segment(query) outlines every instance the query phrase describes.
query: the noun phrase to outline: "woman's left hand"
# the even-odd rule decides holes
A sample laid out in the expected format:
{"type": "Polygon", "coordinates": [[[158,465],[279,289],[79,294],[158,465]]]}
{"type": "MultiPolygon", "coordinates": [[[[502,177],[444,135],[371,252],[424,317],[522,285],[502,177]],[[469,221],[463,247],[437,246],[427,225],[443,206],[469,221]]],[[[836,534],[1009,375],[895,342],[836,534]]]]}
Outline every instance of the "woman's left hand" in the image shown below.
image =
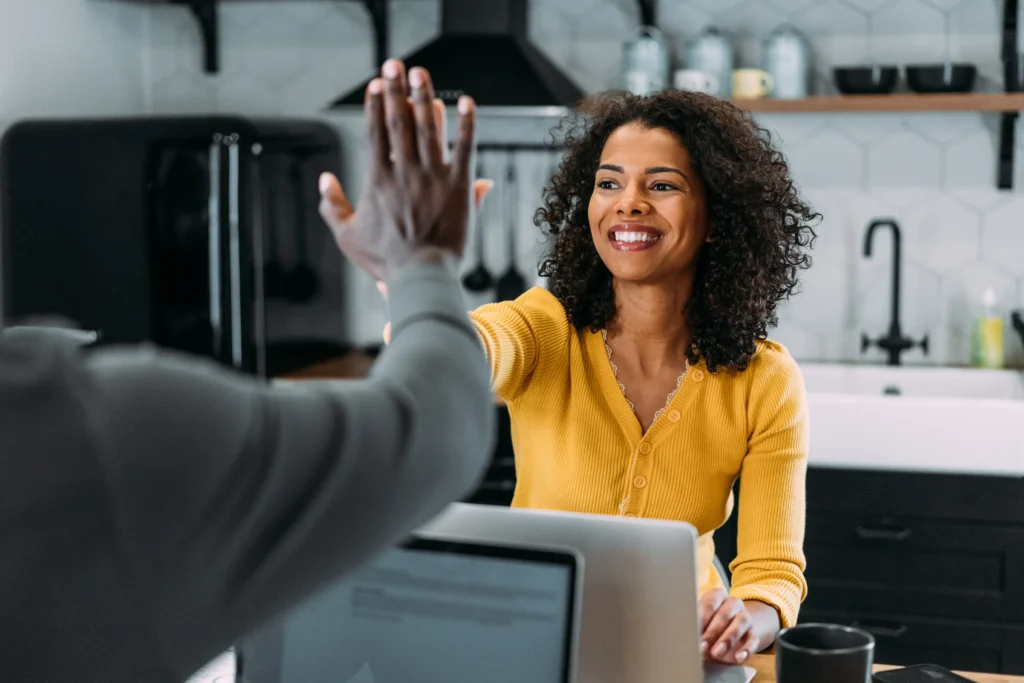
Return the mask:
{"type": "Polygon", "coordinates": [[[701,641],[701,652],[706,658],[721,663],[731,665],[739,664],[745,661],[759,649],[759,639],[754,629],[754,622],[744,602],[738,598],[730,597],[724,589],[719,588],[710,590],[702,596],[700,603],[700,614],[702,630],[701,641]]]}

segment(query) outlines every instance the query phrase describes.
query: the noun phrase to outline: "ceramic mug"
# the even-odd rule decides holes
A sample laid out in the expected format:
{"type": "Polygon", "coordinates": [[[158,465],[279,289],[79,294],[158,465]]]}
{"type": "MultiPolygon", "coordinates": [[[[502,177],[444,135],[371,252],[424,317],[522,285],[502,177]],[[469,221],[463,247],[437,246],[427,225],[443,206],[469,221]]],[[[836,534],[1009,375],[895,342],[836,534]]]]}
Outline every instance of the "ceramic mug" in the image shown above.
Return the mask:
{"type": "Polygon", "coordinates": [[[869,633],[855,628],[832,624],[799,624],[779,632],[775,642],[776,679],[778,683],[818,683],[825,681],[832,683],[869,683],[871,680],[875,641],[869,633]]]}
{"type": "Polygon", "coordinates": [[[733,72],[733,97],[737,99],[757,99],[765,97],[772,92],[774,85],[773,77],[763,70],[755,69],[738,69],[733,72]]]}
{"type": "Polygon", "coordinates": [[[675,71],[673,82],[676,89],[704,93],[716,96],[720,93],[720,84],[718,79],[713,75],[706,72],[694,69],[683,69],[675,71]]]}

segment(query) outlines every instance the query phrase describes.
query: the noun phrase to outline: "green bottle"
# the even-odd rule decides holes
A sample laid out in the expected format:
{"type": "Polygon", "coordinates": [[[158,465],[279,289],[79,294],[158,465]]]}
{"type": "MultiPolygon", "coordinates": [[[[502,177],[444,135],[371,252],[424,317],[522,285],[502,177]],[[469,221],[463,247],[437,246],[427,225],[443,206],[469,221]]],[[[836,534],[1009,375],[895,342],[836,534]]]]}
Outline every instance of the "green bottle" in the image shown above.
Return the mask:
{"type": "Polygon", "coordinates": [[[972,345],[972,365],[981,368],[997,369],[1004,367],[1003,324],[1003,320],[996,307],[996,294],[994,288],[990,286],[984,290],[982,297],[983,310],[974,323],[972,345]]]}

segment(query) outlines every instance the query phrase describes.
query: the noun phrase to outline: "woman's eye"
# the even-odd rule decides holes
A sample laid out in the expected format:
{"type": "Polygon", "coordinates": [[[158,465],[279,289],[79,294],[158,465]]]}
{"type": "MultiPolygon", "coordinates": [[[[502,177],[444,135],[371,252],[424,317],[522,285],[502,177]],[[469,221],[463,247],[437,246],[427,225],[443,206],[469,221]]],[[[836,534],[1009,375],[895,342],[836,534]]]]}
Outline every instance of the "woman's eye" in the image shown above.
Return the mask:
{"type": "Polygon", "coordinates": [[[597,182],[597,187],[603,189],[615,189],[616,185],[614,181],[608,180],[602,180],[597,182]]]}
{"type": "Polygon", "coordinates": [[[657,182],[653,184],[652,189],[659,191],[671,191],[676,189],[675,187],[667,183],[663,182],[657,182]]]}

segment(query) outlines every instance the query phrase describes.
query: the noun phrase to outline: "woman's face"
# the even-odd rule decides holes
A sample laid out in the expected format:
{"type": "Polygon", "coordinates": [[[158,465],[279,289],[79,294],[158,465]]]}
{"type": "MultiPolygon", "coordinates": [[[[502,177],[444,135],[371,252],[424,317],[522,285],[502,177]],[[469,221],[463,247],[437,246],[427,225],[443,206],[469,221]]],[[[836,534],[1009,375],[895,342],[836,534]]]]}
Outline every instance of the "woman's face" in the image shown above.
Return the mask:
{"type": "Polygon", "coordinates": [[[602,260],[615,278],[621,281],[649,284],[675,281],[693,271],[700,250],[708,236],[704,190],[692,165],[689,153],[673,133],[661,128],[648,129],[637,124],[627,124],[614,131],[605,144],[595,178],[594,190],[589,203],[588,214],[593,241],[602,260]]]}

